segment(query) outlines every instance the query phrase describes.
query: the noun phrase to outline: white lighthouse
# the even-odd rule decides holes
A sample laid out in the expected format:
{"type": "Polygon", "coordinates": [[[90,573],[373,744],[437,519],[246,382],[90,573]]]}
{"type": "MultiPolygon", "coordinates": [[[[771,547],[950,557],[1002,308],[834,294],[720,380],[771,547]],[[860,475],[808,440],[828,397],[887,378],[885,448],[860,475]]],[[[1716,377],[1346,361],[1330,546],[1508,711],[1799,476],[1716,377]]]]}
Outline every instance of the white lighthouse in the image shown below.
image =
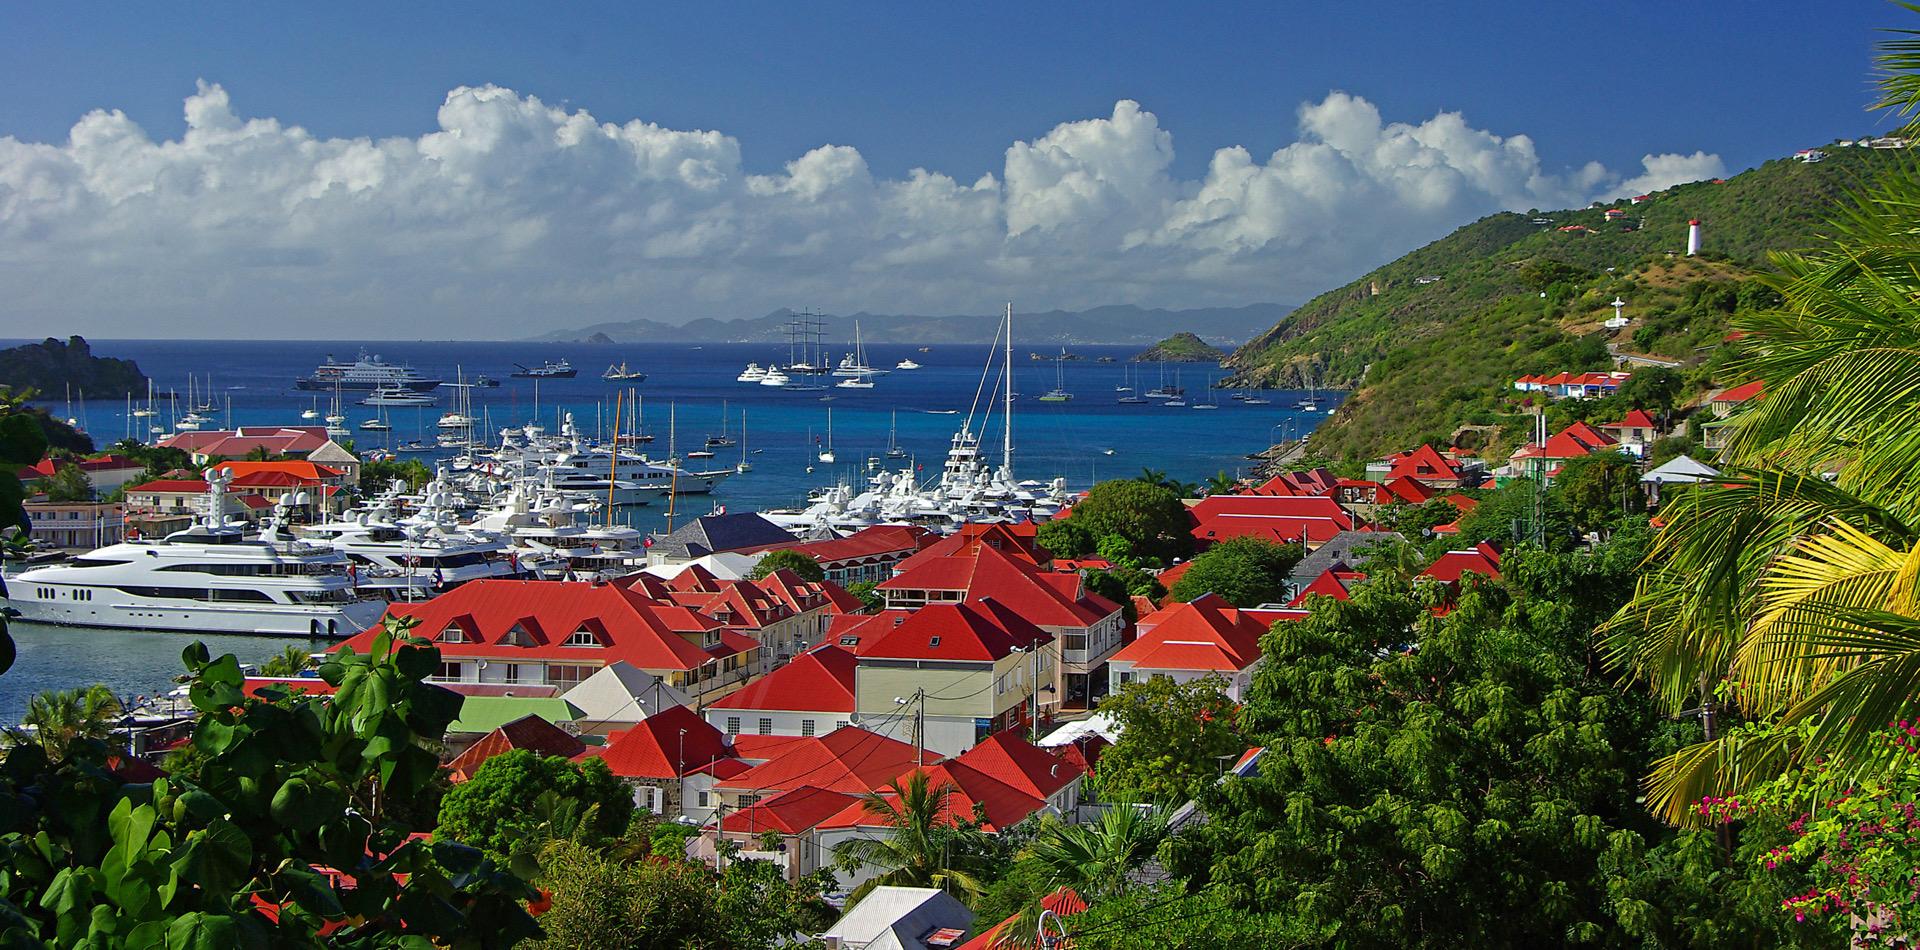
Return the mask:
{"type": "Polygon", "coordinates": [[[1701,244],[1701,222],[1697,219],[1690,219],[1686,251],[1686,256],[1694,256],[1698,254],[1701,244]]]}

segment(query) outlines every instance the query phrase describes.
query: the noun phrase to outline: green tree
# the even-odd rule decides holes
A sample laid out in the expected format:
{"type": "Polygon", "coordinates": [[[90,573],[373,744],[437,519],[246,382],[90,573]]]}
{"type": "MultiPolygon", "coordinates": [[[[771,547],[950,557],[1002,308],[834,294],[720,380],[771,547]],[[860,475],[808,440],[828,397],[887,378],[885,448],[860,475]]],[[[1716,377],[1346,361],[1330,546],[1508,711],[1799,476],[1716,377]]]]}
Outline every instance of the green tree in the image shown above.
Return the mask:
{"type": "Polygon", "coordinates": [[[1231,474],[1223,470],[1217,472],[1208,479],[1205,492],[1209,495],[1230,495],[1239,487],[1239,480],[1231,474]]]}
{"type": "Polygon", "coordinates": [[[1629,406],[1641,408],[1663,419],[1671,415],[1680,398],[1687,390],[1685,378],[1678,372],[1662,367],[1636,368],[1631,376],[1621,384],[1618,394],[1629,406]]]}
{"type": "Polygon", "coordinates": [[[1281,544],[1253,537],[1239,537],[1218,543],[1196,557],[1168,593],[1174,601],[1187,602],[1209,593],[1215,593],[1237,607],[1250,607],[1272,603],[1285,603],[1289,598],[1288,576],[1304,555],[1299,544],[1281,544]]]}
{"type": "Polygon", "coordinates": [[[1097,483],[1081,501],[1072,508],[1068,520],[1082,526],[1090,538],[1103,539],[1110,535],[1119,536],[1129,542],[1138,556],[1164,563],[1187,556],[1192,548],[1190,517],[1179,495],[1166,487],[1139,480],[1115,480],[1097,483]]]}
{"type": "Polygon", "coordinates": [[[1099,539],[1095,537],[1085,524],[1071,518],[1059,518],[1040,525],[1036,532],[1036,542],[1056,557],[1069,558],[1084,558],[1093,555],[1099,539]]]}
{"type": "Polygon", "coordinates": [[[487,759],[468,781],[454,786],[442,799],[439,814],[439,835],[479,848],[502,863],[518,852],[539,848],[543,838],[581,836],[590,843],[601,844],[623,833],[633,813],[632,792],[598,757],[575,763],[558,756],[543,757],[529,750],[517,749],[487,759]],[[573,802],[578,811],[555,822],[552,817],[559,802],[573,802]],[[544,816],[533,804],[546,793],[552,793],[544,816]]]}
{"type": "Polygon", "coordinates": [[[37,492],[44,493],[49,501],[57,503],[77,503],[91,501],[93,497],[93,486],[90,479],[78,465],[69,463],[56,466],[54,476],[38,480],[34,487],[37,492]]]}
{"type": "Polygon", "coordinates": [[[1461,516],[1459,508],[1448,499],[1436,497],[1418,505],[1396,504],[1388,506],[1378,513],[1377,519],[1382,526],[1416,540],[1425,537],[1433,528],[1457,522],[1461,516]]]}
{"type": "Polygon", "coordinates": [[[1530,479],[1518,479],[1488,493],[1474,509],[1461,517],[1453,544],[1469,545],[1484,541],[1506,544],[1524,542],[1541,542],[1550,550],[1562,552],[1569,550],[1578,542],[1579,535],[1573,516],[1560,495],[1539,489],[1537,483],[1530,479]]]}
{"type": "Polygon", "coordinates": [[[1604,533],[1618,522],[1645,511],[1645,497],[1639,486],[1639,467],[1630,457],[1618,452],[1599,452],[1585,457],[1568,460],[1554,480],[1551,490],[1564,504],[1572,518],[1575,530],[1582,532],[1597,531],[1604,533]]]}
{"type": "Polygon", "coordinates": [[[423,640],[396,641],[406,627],[396,623],[376,637],[367,656],[343,650],[321,669],[336,691],[331,697],[296,696],[277,686],[248,697],[238,662],[231,654],[213,660],[198,642],[185,650],[190,701],[198,712],[189,741],[205,755],[195,781],[173,778],[146,785],[124,785],[105,770],[104,748],[81,742],[64,762],[52,762],[33,744],[11,748],[0,766],[0,798],[13,806],[0,813],[0,941],[7,945],[235,947],[506,947],[538,931],[521,902],[534,896],[530,888],[465,845],[420,835],[431,828],[406,819],[403,804],[425,787],[437,770],[434,748],[459,710],[460,696],[423,680],[438,666],[438,651],[423,640]],[[275,919],[260,913],[256,900],[278,907],[275,919]],[[346,880],[323,874],[318,867],[336,868],[346,880]]]}
{"type": "Polygon", "coordinates": [[[979,819],[954,815],[950,806],[956,789],[946,782],[935,787],[925,771],[917,770],[908,776],[864,797],[864,809],[888,828],[880,838],[855,838],[842,843],[835,851],[835,865],[848,873],[864,865],[881,871],[848,895],[849,906],[877,886],[937,887],[958,891],[972,901],[984,893],[983,868],[989,847],[979,819]]]}
{"type": "Polygon", "coordinates": [[[867,611],[878,611],[885,607],[885,597],[877,592],[878,581],[858,581],[847,586],[847,592],[860,599],[867,611]]]}
{"type": "Polygon", "coordinates": [[[298,675],[312,665],[313,659],[307,650],[295,645],[288,645],[278,654],[266,661],[260,668],[261,675],[268,677],[292,677],[298,675]]]}
{"type": "MultiPolygon", "coordinates": [[[[1763,381],[1765,397],[1748,403],[1726,421],[1723,478],[1698,485],[1663,505],[1664,528],[1635,600],[1615,619],[1613,647],[1672,711],[1708,706],[1781,728],[1724,731],[1660,762],[1648,797],[1669,821],[1694,821],[1703,796],[1731,798],[1804,762],[1822,760],[1865,781],[1886,768],[1892,754],[1875,733],[1890,722],[1920,719],[1920,603],[1914,595],[1920,550],[1920,312],[1920,234],[1912,226],[1912,209],[1920,199],[1920,172],[1903,162],[1860,187],[1828,225],[1829,238],[1809,253],[1776,257],[1777,274],[1767,280],[1785,302],[1779,310],[1736,313],[1731,324],[1748,335],[1728,368],[1728,379],[1763,381]]],[[[1920,101],[1920,40],[1913,31],[1898,31],[1881,49],[1884,102],[1910,120],[1920,101]]]]}
{"type": "Polygon", "coordinates": [[[682,860],[624,861],[575,842],[555,841],[541,853],[542,885],[551,892],[551,905],[540,918],[545,938],[523,945],[534,950],[589,948],[600,950],[650,950],[663,947],[724,948],[728,950],[768,950],[785,945],[792,935],[819,932],[834,920],[833,910],[819,896],[830,881],[817,874],[789,884],[776,866],[765,861],[730,860],[724,875],[682,860]]]}
{"type": "Polygon", "coordinates": [[[761,579],[776,571],[784,569],[792,571],[804,580],[811,581],[820,581],[825,579],[824,570],[816,560],[798,551],[790,549],[781,549],[770,552],[763,556],[750,572],[749,577],[756,580],[761,579]]]}
{"type": "Polygon", "coordinates": [[[1068,824],[1052,816],[1044,819],[1024,851],[1023,859],[1039,865],[1050,888],[1068,886],[1090,901],[1113,897],[1128,889],[1128,875],[1152,859],[1168,832],[1166,815],[1160,810],[1122,801],[1111,803],[1094,823],[1068,824]]]}
{"type": "Polygon", "coordinates": [[[1223,681],[1214,676],[1177,684],[1168,677],[1152,677],[1124,685],[1100,703],[1099,712],[1111,719],[1120,733],[1118,741],[1102,754],[1092,778],[1098,792],[1104,799],[1178,804],[1192,798],[1220,776],[1230,761],[1248,748],[1237,727],[1235,705],[1225,692],[1223,681]]]}
{"type": "Polygon", "coordinates": [[[364,463],[360,472],[360,484],[368,491],[384,491],[393,481],[401,481],[410,490],[417,490],[433,479],[434,473],[424,462],[414,458],[371,461],[364,463]]]}
{"type": "Polygon", "coordinates": [[[96,684],[85,688],[45,691],[30,697],[20,723],[21,728],[9,731],[7,738],[9,745],[34,744],[50,763],[64,762],[76,744],[84,741],[103,742],[108,740],[124,713],[122,704],[107,686],[96,684]]]}

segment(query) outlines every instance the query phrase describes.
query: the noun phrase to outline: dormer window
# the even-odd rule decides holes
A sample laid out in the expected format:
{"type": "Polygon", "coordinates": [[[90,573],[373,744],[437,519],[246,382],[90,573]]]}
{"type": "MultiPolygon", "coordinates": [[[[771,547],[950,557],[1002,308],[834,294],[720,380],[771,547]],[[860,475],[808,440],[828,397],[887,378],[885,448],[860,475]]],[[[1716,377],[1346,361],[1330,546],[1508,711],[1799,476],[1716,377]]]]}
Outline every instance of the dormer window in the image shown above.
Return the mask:
{"type": "Polygon", "coordinates": [[[859,645],[860,640],[859,636],[847,635],[839,638],[839,645],[843,647],[855,647],[859,645]]]}
{"type": "Polygon", "coordinates": [[[523,622],[516,622],[500,641],[502,644],[527,647],[535,645],[534,638],[523,622]]]}
{"type": "Polygon", "coordinates": [[[570,647],[599,647],[604,646],[599,638],[587,625],[583,624],[568,637],[564,645],[570,647]]]}
{"type": "Polygon", "coordinates": [[[467,643],[469,639],[464,629],[458,623],[449,622],[436,638],[438,642],[449,643],[467,643]]]}
{"type": "Polygon", "coordinates": [[[929,644],[929,648],[937,648],[940,644],[941,639],[938,635],[930,637],[929,644]]]}

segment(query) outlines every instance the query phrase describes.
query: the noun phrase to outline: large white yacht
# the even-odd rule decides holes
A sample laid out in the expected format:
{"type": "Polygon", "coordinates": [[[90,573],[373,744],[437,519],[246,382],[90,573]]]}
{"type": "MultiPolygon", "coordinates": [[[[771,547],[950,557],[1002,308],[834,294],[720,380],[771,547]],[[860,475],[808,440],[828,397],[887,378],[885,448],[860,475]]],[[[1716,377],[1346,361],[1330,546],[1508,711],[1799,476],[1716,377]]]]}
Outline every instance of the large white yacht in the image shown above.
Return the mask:
{"type": "Polygon", "coordinates": [[[228,633],[320,637],[351,636],[379,621],[386,602],[361,596],[348,572],[349,558],[329,547],[293,539],[282,526],[287,507],[279,506],[261,534],[248,535],[241,524],[227,522],[226,487],[231,475],[207,471],[208,490],[197,522],[160,540],[131,540],[101,548],[64,563],[23,572],[8,583],[9,603],[26,620],[53,624],[198,633],[228,633]]]}
{"type": "Polygon", "coordinates": [[[342,520],[304,526],[298,530],[304,538],[329,545],[352,561],[360,589],[394,600],[424,599],[472,580],[524,576],[505,539],[461,530],[454,510],[441,493],[429,489],[418,512],[401,518],[397,510],[404,499],[404,483],[397,482],[367,507],[342,520]]]}
{"type": "Polygon", "coordinates": [[[378,355],[370,356],[363,350],[353,363],[338,362],[330,354],[312,375],[296,380],[296,387],[302,390],[319,391],[370,391],[397,388],[426,393],[439,385],[441,380],[424,376],[409,366],[385,363],[378,355]]]}

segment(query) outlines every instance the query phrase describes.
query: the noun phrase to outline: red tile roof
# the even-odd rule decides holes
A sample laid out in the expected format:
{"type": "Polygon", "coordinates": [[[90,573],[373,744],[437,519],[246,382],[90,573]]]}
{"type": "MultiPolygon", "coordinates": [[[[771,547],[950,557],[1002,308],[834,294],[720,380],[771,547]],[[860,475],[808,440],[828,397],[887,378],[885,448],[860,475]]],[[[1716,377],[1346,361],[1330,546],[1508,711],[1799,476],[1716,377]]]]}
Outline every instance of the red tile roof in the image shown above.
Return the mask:
{"type": "Polygon", "coordinates": [[[324,426],[302,426],[298,427],[244,427],[234,430],[202,430],[177,433],[162,440],[160,445],[199,454],[233,457],[244,456],[258,447],[272,454],[308,454],[329,442],[324,426]]]}
{"type": "Polygon", "coordinates": [[[1427,567],[1421,576],[1449,583],[1458,582],[1466,572],[1481,574],[1497,581],[1501,576],[1499,571],[1500,555],[1497,549],[1484,542],[1472,549],[1461,551],[1450,551],[1443,554],[1427,567]]]}
{"type": "Polygon", "coordinates": [[[557,756],[572,758],[583,752],[586,748],[579,738],[538,716],[530,714],[492,731],[470,746],[448,764],[451,780],[456,783],[468,781],[485,761],[497,755],[516,749],[528,749],[542,756],[557,756]]]}
{"type": "Polygon", "coordinates": [[[863,528],[844,538],[805,542],[785,546],[808,556],[823,565],[912,554],[938,541],[941,537],[921,527],[900,525],[876,525],[863,528]]]}
{"type": "Polygon", "coordinates": [[[1081,768],[1029,743],[1014,730],[1006,730],[990,736],[953,759],[1013,788],[1032,796],[1046,798],[1064,788],[1084,773],[1081,768]]]}
{"type": "Polygon", "coordinates": [[[1365,579],[1365,574],[1355,571],[1329,568],[1307,585],[1287,606],[1292,607],[1300,607],[1306,604],[1311,596],[1326,596],[1342,601],[1350,599],[1348,591],[1349,585],[1365,579]]]}
{"type": "Polygon", "coordinates": [[[924,559],[934,547],[901,565],[919,564],[878,585],[880,591],[961,591],[969,604],[989,600],[1004,604],[1036,625],[1063,627],[1085,627],[1099,622],[1119,609],[1118,605],[1083,590],[1081,578],[1076,574],[1062,574],[1043,571],[1030,562],[988,545],[979,545],[969,554],[924,559]]]}
{"type": "MultiPolygon", "coordinates": [[[[649,672],[694,670],[714,658],[696,642],[708,631],[721,633],[721,625],[711,618],[681,606],[651,600],[628,588],[599,583],[492,579],[470,582],[425,602],[390,605],[387,615],[420,619],[415,634],[435,641],[444,658],[534,658],[603,666],[622,660],[649,672]],[[594,634],[602,646],[567,646],[564,641],[583,628],[594,634]],[[528,633],[533,645],[523,647],[502,641],[516,625],[528,633]],[[450,626],[458,627],[467,642],[448,642],[439,639],[450,626]]],[[[364,653],[381,628],[378,624],[343,644],[364,653]]],[[[732,650],[758,645],[751,641],[727,640],[721,639],[732,650]]]]}
{"type": "Polygon", "coordinates": [[[160,494],[167,493],[190,494],[205,494],[209,486],[204,480],[192,479],[158,479],[139,484],[127,486],[126,494],[160,494]]]}
{"type": "Polygon", "coordinates": [[[1051,554],[1037,544],[1037,525],[1030,522],[1016,523],[966,523],[957,531],[930,544],[897,566],[896,571],[903,572],[913,569],[923,562],[946,557],[967,557],[984,548],[994,549],[1034,565],[1044,564],[1051,559],[1051,554]]]}
{"type": "Polygon", "coordinates": [[[772,831],[787,835],[795,835],[806,831],[861,801],[858,795],[804,785],[757,802],[747,808],[727,813],[720,823],[722,832],[756,834],[772,831]]]}
{"type": "Polygon", "coordinates": [[[1742,403],[1759,397],[1764,394],[1764,380],[1755,380],[1726,390],[1712,398],[1712,402],[1742,403]]]}
{"type": "Polygon", "coordinates": [[[1421,504],[1435,496],[1436,491],[1413,477],[1402,477],[1388,480],[1385,487],[1397,500],[1411,504],[1421,504]]]}
{"type": "Polygon", "coordinates": [[[717,783],[716,788],[759,794],[797,788],[806,785],[852,794],[863,794],[881,786],[915,765],[915,748],[905,743],[850,725],[823,736],[801,738],[780,748],[770,760],[717,783]]]}
{"type": "Polygon", "coordinates": [[[1658,425],[1652,417],[1642,409],[1635,408],[1629,411],[1621,421],[1603,424],[1600,428],[1609,429],[1644,428],[1657,429],[1658,425]]]}
{"type": "Polygon", "coordinates": [[[859,656],[877,658],[972,662],[993,662],[1008,656],[1013,650],[1051,641],[1053,636],[1002,605],[995,603],[933,604],[920,608],[902,622],[883,633],[870,644],[863,644],[859,656]]]}
{"type": "Polygon", "coordinates": [[[1209,594],[1186,604],[1172,604],[1137,621],[1137,638],[1114,655],[1110,662],[1131,661],[1137,669],[1237,672],[1248,668],[1261,657],[1260,639],[1269,627],[1233,607],[1217,595],[1209,594]]]}
{"type": "Polygon", "coordinates": [[[868,647],[883,634],[910,616],[912,612],[904,609],[889,609],[873,614],[843,614],[830,616],[827,628],[817,646],[833,645],[851,651],[857,656],[863,654],[868,647]]]}
{"type": "Polygon", "coordinates": [[[693,711],[681,706],[673,706],[645,719],[630,729],[612,733],[608,744],[582,753],[579,758],[601,758],[612,772],[623,777],[664,779],[681,777],[731,755],[725,736],[693,711]]]}
{"type": "Polygon", "coordinates": [[[1387,476],[1387,480],[1410,477],[1424,481],[1447,480],[1457,481],[1461,476],[1460,467],[1429,444],[1424,444],[1415,449],[1388,457],[1391,465],[1387,476]]]}
{"type": "MultiPolygon", "coordinates": [[[[938,817],[945,823],[974,819],[977,804],[986,817],[985,831],[994,831],[1009,828],[1046,807],[1045,799],[1024,792],[956,759],[921,768],[927,774],[929,789],[936,790],[952,786],[938,817]]],[[[871,809],[865,799],[823,822],[822,828],[878,827],[884,824],[884,818],[871,809]]],[[[904,788],[915,770],[910,769],[893,778],[904,788]]],[[[897,805],[897,798],[890,790],[880,792],[882,799],[897,805]]]]}
{"type": "Polygon", "coordinates": [[[855,655],[851,651],[830,645],[817,648],[797,656],[786,665],[707,706],[712,709],[811,711],[852,713],[856,707],[854,688],[855,655]]]}
{"type": "Polygon", "coordinates": [[[324,480],[341,478],[344,474],[341,470],[309,461],[289,460],[285,461],[223,461],[213,467],[217,470],[223,470],[232,474],[236,482],[243,478],[265,476],[282,476],[297,480],[289,483],[316,483],[324,480]]]}
{"type": "Polygon", "coordinates": [[[65,458],[59,459],[45,458],[33,465],[20,470],[17,474],[22,480],[52,477],[58,468],[73,466],[87,473],[144,469],[144,465],[121,456],[111,454],[98,458],[65,458]]]}

